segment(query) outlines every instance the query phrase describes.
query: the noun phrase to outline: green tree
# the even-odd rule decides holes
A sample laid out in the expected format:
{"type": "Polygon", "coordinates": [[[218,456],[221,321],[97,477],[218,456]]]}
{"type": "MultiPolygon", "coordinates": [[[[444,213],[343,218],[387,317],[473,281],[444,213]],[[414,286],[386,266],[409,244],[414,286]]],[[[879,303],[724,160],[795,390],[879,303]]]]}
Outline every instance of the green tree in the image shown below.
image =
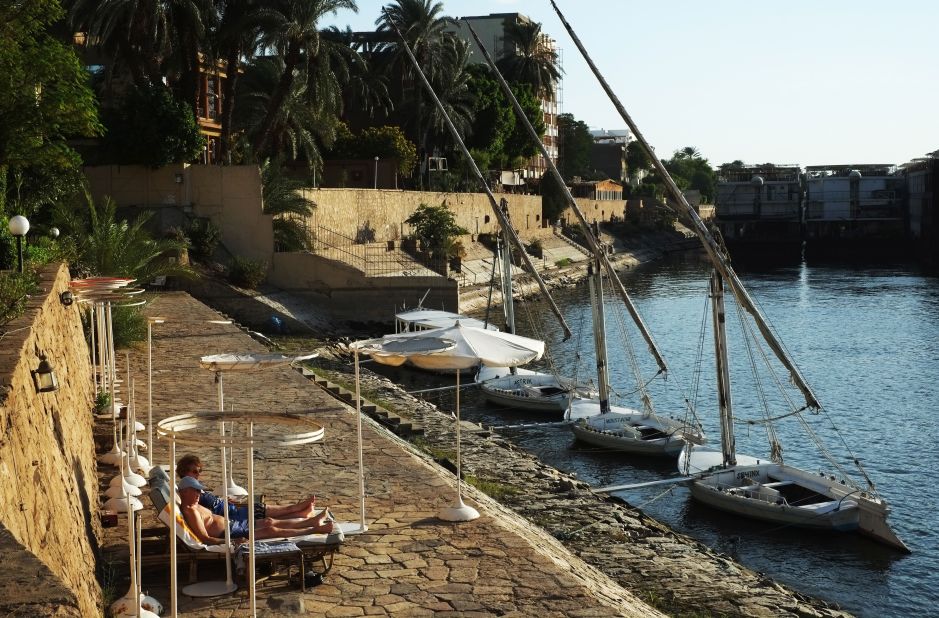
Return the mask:
{"type": "Polygon", "coordinates": [[[77,206],[61,204],[56,207],[55,220],[63,231],[63,236],[73,239],[77,259],[74,265],[77,272],[84,276],[104,276],[131,277],[141,282],[147,282],[160,275],[191,276],[193,271],[168,258],[186,246],[182,241],[168,238],[156,239],[149,234],[146,227],[152,213],[139,214],[133,222],[122,220],[117,217],[116,205],[109,197],[99,204],[86,192],[84,203],[77,206]]]}
{"type": "MultiPolygon", "coordinates": [[[[453,68],[445,65],[456,59],[456,55],[442,47],[442,40],[456,38],[445,29],[452,20],[444,16],[442,3],[431,0],[395,0],[383,8],[383,13],[376,21],[378,32],[391,36],[392,42],[381,44],[377,56],[384,70],[392,77],[393,99],[400,103],[398,119],[418,148],[418,157],[422,162],[427,152],[427,97],[403,46],[399,43],[395,34],[395,27],[400,32],[424,73],[432,84],[441,82],[442,76],[455,73],[453,68]]],[[[422,187],[423,179],[422,175],[419,180],[422,187]]]]}
{"type": "Polygon", "coordinates": [[[284,60],[278,56],[258,58],[248,65],[240,81],[233,124],[244,136],[239,145],[242,149],[241,159],[282,157],[286,160],[303,160],[312,169],[322,167],[322,152],[333,145],[339,123],[334,111],[309,104],[308,81],[304,79],[290,80],[291,92],[278,103],[279,110],[272,122],[266,129],[269,135],[262,139],[260,133],[265,130],[265,120],[275,104],[273,100],[275,90],[282,79],[284,68],[284,60]],[[261,151],[253,151],[250,144],[264,143],[261,151]]]}
{"type": "MultiPolygon", "coordinates": [[[[267,108],[252,141],[252,150],[256,156],[262,156],[274,134],[287,99],[294,96],[298,90],[294,83],[298,75],[303,76],[303,61],[310,62],[318,55],[321,42],[321,35],[318,27],[320,20],[329,14],[335,14],[342,9],[357,11],[355,0],[277,0],[267,5],[268,21],[261,38],[262,45],[277,50],[282,69],[278,80],[267,101],[267,108]]],[[[305,92],[305,84],[301,84],[299,89],[305,92]]]]}
{"type": "Polygon", "coordinates": [[[254,0],[215,0],[216,8],[218,12],[217,27],[213,28],[210,34],[210,43],[213,57],[221,59],[225,65],[225,79],[222,84],[221,101],[222,106],[220,121],[221,127],[219,159],[226,162],[233,145],[232,133],[233,129],[234,111],[237,101],[235,94],[241,71],[242,59],[251,60],[259,46],[259,39],[265,13],[263,8],[254,0]]]}
{"type": "Polygon", "coordinates": [[[675,151],[671,159],[663,161],[666,169],[673,178],[680,189],[685,190],[691,189],[700,191],[705,202],[710,202],[714,197],[716,189],[717,176],[707,159],[703,158],[698,150],[691,146],[675,151]]]}
{"type": "Polygon", "coordinates": [[[414,228],[414,234],[421,243],[425,250],[429,250],[434,258],[441,258],[454,257],[453,253],[457,248],[454,241],[457,236],[467,234],[468,230],[458,225],[452,211],[444,203],[437,206],[431,206],[424,204],[420,204],[418,209],[405,221],[414,228]]]}
{"type": "Polygon", "coordinates": [[[395,126],[371,127],[364,129],[359,135],[353,135],[345,125],[340,125],[337,138],[333,148],[330,153],[330,157],[353,159],[370,159],[375,156],[385,159],[398,159],[398,172],[403,175],[409,175],[414,168],[417,158],[415,145],[407,139],[399,127],[395,126]]]}
{"type": "Polygon", "coordinates": [[[195,110],[200,60],[199,54],[210,51],[206,39],[208,29],[212,27],[218,14],[210,0],[72,0],[69,15],[70,24],[75,30],[86,32],[94,48],[112,61],[111,74],[118,75],[126,71],[138,88],[144,89],[162,84],[165,76],[177,86],[180,100],[195,110]]]}
{"type": "MultiPolygon", "coordinates": [[[[512,169],[520,167],[539,151],[531,139],[524,124],[516,119],[513,109],[489,69],[480,65],[469,67],[470,76],[469,86],[474,100],[472,129],[467,139],[467,143],[482,169],[512,169]],[[482,162],[489,163],[485,167],[482,162]]],[[[544,136],[545,128],[539,99],[528,84],[510,84],[513,93],[540,136],[544,136]]]]}
{"type": "Polygon", "coordinates": [[[468,68],[469,79],[467,85],[473,99],[473,120],[472,129],[466,139],[466,144],[471,150],[481,169],[503,169],[505,165],[505,151],[506,145],[515,126],[515,115],[510,106],[506,104],[503,94],[498,83],[491,75],[488,69],[480,65],[473,65],[468,68]]]}
{"type": "Polygon", "coordinates": [[[552,95],[555,85],[561,76],[557,52],[552,48],[542,30],[540,23],[520,21],[508,24],[505,30],[506,41],[515,52],[498,60],[497,65],[507,80],[532,86],[538,96],[548,98],[552,95]]]}
{"type": "Polygon", "coordinates": [[[593,172],[590,163],[590,150],[594,141],[585,122],[576,119],[572,114],[560,114],[558,118],[558,138],[559,144],[558,167],[565,180],[569,181],[575,176],[588,176],[593,172]]]}
{"type": "Polygon", "coordinates": [[[49,29],[64,15],[58,0],[0,3],[0,79],[3,93],[0,102],[0,213],[32,215],[39,206],[47,205],[60,196],[61,178],[74,175],[80,164],[79,154],[66,143],[69,138],[95,136],[101,133],[94,96],[87,83],[87,75],[72,50],[52,36],[49,29]]]}
{"type": "Polygon", "coordinates": [[[168,90],[162,86],[149,86],[144,89],[133,89],[125,95],[120,107],[106,114],[104,120],[107,127],[107,133],[103,141],[105,162],[115,164],[134,164],[150,166],[154,168],[173,163],[182,163],[192,161],[201,153],[204,146],[204,139],[200,133],[191,107],[174,99],[168,90]]]}
{"type": "Polygon", "coordinates": [[[315,204],[304,197],[301,191],[304,184],[284,174],[283,164],[278,161],[265,160],[261,166],[262,194],[265,214],[273,215],[273,225],[274,241],[278,251],[301,251],[309,248],[305,224],[306,218],[312,214],[315,204]]]}

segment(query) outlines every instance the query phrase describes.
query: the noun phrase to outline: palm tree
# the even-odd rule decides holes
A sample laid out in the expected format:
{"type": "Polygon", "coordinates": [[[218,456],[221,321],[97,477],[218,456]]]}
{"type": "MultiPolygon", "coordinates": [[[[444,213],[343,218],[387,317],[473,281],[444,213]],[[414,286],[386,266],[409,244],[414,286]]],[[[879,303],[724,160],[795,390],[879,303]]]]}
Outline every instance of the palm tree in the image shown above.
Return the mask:
{"type": "Polygon", "coordinates": [[[558,53],[548,42],[547,36],[542,33],[540,23],[521,21],[508,24],[505,30],[505,39],[516,51],[498,60],[497,65],[507,80],[531,85],[540,97],[547,98],[553,93],[555,84],[562,77],[558,64],[558,53]]]}
{"type": "Polygon", "coordinates": [[[261,37],[262,45],[276,50],[282,61],[283,71],[268,101],[268,107],[253,141],[252,148],[256,155],[262,155],[272,137],[274,128],[282,114],[282,107],[289,96],[296,92],[294,82],[298,74],[302,74],[304,58],[309,62],[317,56],[320,50],[321,38],[318,28],[319,21],[329,13],[335,14],[341,9],[357,10],[356,0],[276,0],[267,7],[269,20],[261,37]]]}
{"type": "Polygon", "coordinates": [[[268,159],[261,164],[262,195],[264,204],[264,213],[273,216],[273,229],[275,246],[278,251],[297,251],[308,249],[308,240],[305,223],[307,217],[312,214],[315,204],[304,197],[300,191],[304,184],[285,175],[282,162],[268,159]]]}
{"type": "Polygon", "coordinates": [[[331,145],[335,139],[338,120],[334,111],[310,103],[307,78],[291,80],[291,89],[276,107],[272,101],[275,95],[275,90],[282,81],[285,63],[278,55],[258,59],[247,66],[238,90],[233,126],[244,134],[243,146],[250,151],[251,144],[263,143],[261,151],[251,151],[254,158],[260,160],[282,156],[293,160],[304,159],[311,168],[322,166],[322,149],[331,145]],[[267,139],[260,140],[260,133],[272,109],[278,109],[267,128],[267,139]]]}
{"type": "Polygon", "coordinates": [[[262,7],[254,0],[215,0],[219,16],[216,29],[212,33],[211,39],[213,56],[222,60],[225,64],[226,79],[222,83],[221,100],[222,104],[219,161],[227,161],[232,147],[232,125],[236,99],[235,94],[241,69],[242,59],[251,60],[258,48],[261,29],[265,13],[262,7]]]}
{"type": "Polygon", "coordinates": [[[429,78],[434,70],[445,70],[438,62],[441,51],[441,40],[456,37],[446,31],[447,25],[453,21],[443,15],[443,4],[434,0],[395,0],[395,2],[384,7],[382,14],[376,21],[379,33],[390,34],[396,42],[383,44],[378,51],[386,71],[397,79],[399,87],[398,100],[411,103],[415,111],[413,124],[407,121],[410,117],[404,119],[411,127],[411,136],[418,147],[419,160],[423,160],[426,153],[426,131],[424,127],[424,93],[415,71],[403,47],[397,40],[396,29],[400,32],[406,44],[415,56],[417,63],[429,78]]]}
{"type": "Polygon", "coordinates": [[[73,0],[69,9],[69,21],[72,28],[87,32],[89,40],[103,53],[112,58],[111,74],[123,67],[129,72],[135,85],[142,89],[162,83],[164,77],[168,75],[180,84],[181,98],[195,109],[199,67],[199,54],[208,28],[214,21],[216,15],[210,0],[73,0]]]}
{"type": "Polygon", "coordinates": [[[677,160],[697,160],[702,158],[700,152],[696,147],[691,146],[687,146],[679,150],[676,150],[673,154],[673,158],[677,160]]]}
{"type": "Polygon", "coordinates": [[[97,205],[91,193],[85,192],[85,210],[61,204],[56,207],[54,218],[69,238],[75,239],[77,260],[76,269],[85,275],[131,277],[141,282],[148,282],[159,276],[177,276],[190,277],[195,273],[189,268],[169,259],[169,254],[177,252],[184,247],[184,243],[174,239],[154,239],[147,231],[146,226],[153,213],[149,212],[141,214],[132,222],[119,219],[116,214],[116,205],[109,197],[97,205]]]}
{"type": "MultiPolygon", "coordinates": [[[[459,133],[464,136],[471,130],[473,118],[473,96],[469,88],[470,75],[466,69],[470,52],[468,43],[454,37],[448,37],[441,40],[436,47],[436,55],[433,69],[428,78],[437,97],[459,133]]],[[[431,139],[436,143],[451,144],[452,138],[439,109],[435,105],[428,111],[428,123],[422,138],[426,144],[431,139]]]]}

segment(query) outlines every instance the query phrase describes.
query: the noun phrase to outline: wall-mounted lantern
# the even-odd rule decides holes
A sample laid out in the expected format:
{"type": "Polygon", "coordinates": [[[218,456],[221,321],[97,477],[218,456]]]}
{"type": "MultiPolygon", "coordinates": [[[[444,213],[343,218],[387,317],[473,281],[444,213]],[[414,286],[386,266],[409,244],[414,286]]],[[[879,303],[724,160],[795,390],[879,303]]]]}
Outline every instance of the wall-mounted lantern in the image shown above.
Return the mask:
{"type": "Polygon", "coordinates": [[[51,392],[58,390],[58,382],[52,364],[46,359],[45,355],[41,354],[39,366],[32,373],[37,392],[51,392]]]}

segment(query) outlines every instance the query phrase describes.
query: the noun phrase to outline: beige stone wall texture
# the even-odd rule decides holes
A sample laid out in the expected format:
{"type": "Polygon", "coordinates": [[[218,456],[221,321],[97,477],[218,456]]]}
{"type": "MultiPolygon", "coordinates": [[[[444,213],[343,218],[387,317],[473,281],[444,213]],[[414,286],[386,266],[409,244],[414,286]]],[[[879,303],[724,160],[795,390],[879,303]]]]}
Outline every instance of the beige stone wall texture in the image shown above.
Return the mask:
{"type": "MultiPolygon", "coordinates": [[[[360,189],[321,189],[305,190],[305,196],[317,205],[309,221],[312,227],[321,226],[354,239],[380,241],[399,240],[413,231],[405,221],[421,204],[438,205],[445,202],[455,215],[457,222],[472,234],[498,232],[498,223],[486,194],[482,193],[437,193],[413,191],[360,189]]],[[[527,230],[535,230],[542,227],[542,208],[540,195],[494,194],[497,200],[504,198],[508,201],[510,217],[516,229],[524,235],[527,230]]]]}
{"type": "Polygon", "coordinates": [[[68,289],[69,272],[65,264],[47,267],[41,275],[41,292],[31,297],[25,314],[5,326],[0,349],[0,469],[0,526],[5,568],[0,570],[0,614],[100,616],[101,591],[95,576],[95,554],[101,530],[98,515],[98,494],[92,426],[93,389],[89,353],[83,334],[79,305],[62,306],[59,294],[68,289]],[[53,364],[59,386],[56,392],[36,393],[31,372],[38,366],[40,352],[53,364]],[[25,557],[19,566],[11,561],[16,554],[25,557]],[[54,605],[54,614],[43,608],[54,605]]]}
{"type": "Polygon", "coordinates": [[[425,276],[401,277],[366,277],[358,270],[344,263],[309,253],[276,253],[268,277],[269,283],[287,290],[320,292],[329,296],[329,309],[335,315],[359,321],[375,321],[390,322],[395,312],[405,305],[413,306],[428,292],[423,306],[443,309],[455,312],[459,310],[458,282],[443,277],[425,276]]]}
{"type": "Polygon", "coordinates": [[[260,175],[258,166],[213,166],[180,164],[154,169],[141,166],[110,166],[88,167],[84,169],[92,194],[96,200],[109,196],[120,206],[178,206],[182,208],[192,208],[193,215],[211,218],[221,229],[223,244],[234,254],[270,263],[273,253],[272,217],[263,214],[260,175]]]}

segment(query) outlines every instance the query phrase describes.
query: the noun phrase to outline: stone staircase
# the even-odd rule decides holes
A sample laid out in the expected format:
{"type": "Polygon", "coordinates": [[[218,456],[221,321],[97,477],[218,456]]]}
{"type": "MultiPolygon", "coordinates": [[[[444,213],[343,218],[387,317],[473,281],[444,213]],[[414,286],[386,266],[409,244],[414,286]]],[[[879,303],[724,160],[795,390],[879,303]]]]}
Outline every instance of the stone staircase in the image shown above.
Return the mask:
{"type": "MultiPolygon", "coordinates": [[[[361,411],[380,424],[402,438],[424,435],[424,426],[411,419],[405,419],[394,413],[365,399],[360,399],[361,411]]],[[[305,367],[297,367],[298,371],[304,376],[336,399],[355,408],[354,394],[305,367]]]]}

